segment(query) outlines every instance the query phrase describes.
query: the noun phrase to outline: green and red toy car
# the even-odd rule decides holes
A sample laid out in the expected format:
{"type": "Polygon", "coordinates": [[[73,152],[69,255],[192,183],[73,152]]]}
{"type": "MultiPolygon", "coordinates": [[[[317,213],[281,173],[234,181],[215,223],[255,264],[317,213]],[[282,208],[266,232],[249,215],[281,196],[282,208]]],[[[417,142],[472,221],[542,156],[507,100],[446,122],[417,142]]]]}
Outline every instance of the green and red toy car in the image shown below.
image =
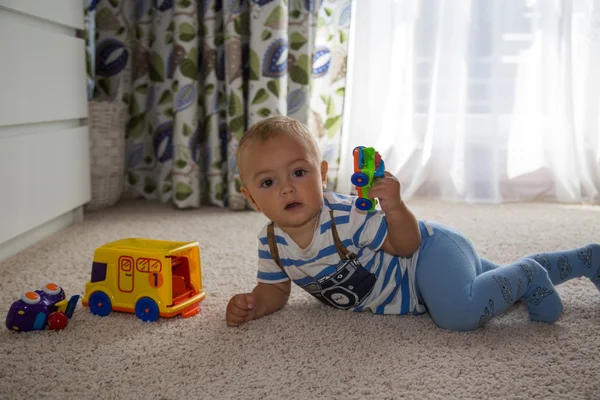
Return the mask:
{"type": "Polygon", "coordinates": [[[354,172],[351,178],[352,184],[356,186],[359,198],[356,201],[356,207],[361,210],[369,211],[374,209],[377,204],[377,200],[373,198],[369,197],[369,191],[374,183],[374,179],[384,177],[385,165],[380,155],[374,148],[370,147],[358,146],[353,150],[354,162],[354,172]]]}

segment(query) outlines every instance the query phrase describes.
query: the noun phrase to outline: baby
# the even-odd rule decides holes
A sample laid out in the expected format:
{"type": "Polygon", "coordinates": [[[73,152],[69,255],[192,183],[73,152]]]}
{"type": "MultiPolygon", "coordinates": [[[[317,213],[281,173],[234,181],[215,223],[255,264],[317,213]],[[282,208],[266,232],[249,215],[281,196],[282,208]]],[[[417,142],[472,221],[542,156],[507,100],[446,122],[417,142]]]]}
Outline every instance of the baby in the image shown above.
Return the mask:
{"type": "Polygon", "coordinates": [[[450,330],[465,331],[477,329],[518,301],[525,302],[531,320],[553,323],[561,316],[564,306],[554,286],[575,277],[589,277],[600,291],[600,244],[591,244],[580,249],[531,255],[503,267],[479,257],[471,242],[461,233],[450,227],[418,220],[402,200],[399,181],[387,171],[370,190],[370,196],[379,200],[382,210],[360,211],[355,205],[356,197],[342,195],[326,190],[327,163],[322,160],[316,141],[304,125],[288,117],[272,117],[252,126],[239,143],[237,158],[243,186],[241,190],[256,211],[261,211],[271,222],[264,227],[258,236],[258,282],[252,292],[233,295],[227,306],[226,319],[228,326],[237,326],[281,309],[288,301],[292,281],[323,303],[336,308],[358,312],[368,310],[377,314],[428,314],[439,327],[450,330]]]}

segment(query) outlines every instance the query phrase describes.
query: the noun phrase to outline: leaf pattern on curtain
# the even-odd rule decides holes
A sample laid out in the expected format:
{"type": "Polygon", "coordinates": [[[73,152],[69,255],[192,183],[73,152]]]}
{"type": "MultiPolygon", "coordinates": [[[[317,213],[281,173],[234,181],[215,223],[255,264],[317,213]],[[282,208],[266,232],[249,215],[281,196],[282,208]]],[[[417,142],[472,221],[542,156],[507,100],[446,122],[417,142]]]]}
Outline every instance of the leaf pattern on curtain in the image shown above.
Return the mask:
{"type": "Polygon", "coordinates": [[[197,207],[205,203],[238,210],[247,208],[248,204],[242,195],[235,153],[239,140],[250,125],[272,115],[287,115],[307,124],[317,138],[325,159],[330,163],[329,185],[334,187],[337,176],[345,83],[351,0],[205,0],[201,1],[179,0],[109,0],[98,2],[95,14],[96,36],[94,99],[112,99],[119,96],[128,103],[130,116],[127,126],[127,186],[131,191],[148,199],[172,202],[179,208],[197,207]]]}

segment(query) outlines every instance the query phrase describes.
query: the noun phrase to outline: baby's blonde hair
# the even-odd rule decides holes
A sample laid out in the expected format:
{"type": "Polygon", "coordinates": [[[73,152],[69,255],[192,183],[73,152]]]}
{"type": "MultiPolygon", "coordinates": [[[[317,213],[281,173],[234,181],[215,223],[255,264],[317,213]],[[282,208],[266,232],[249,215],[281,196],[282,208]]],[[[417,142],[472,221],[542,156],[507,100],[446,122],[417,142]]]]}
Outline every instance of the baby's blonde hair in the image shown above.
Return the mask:
{"type": "Polygon", "coordinates": [[[236,153],[236,158],[239,167],[241,156],[250,145],[258,143],[265,143],[268,139],[284,134],[298,137],[304,144],[309,151],[316,157],[318,162],[321,163],[321,156],[319,147],[314,137],[305,125],[294,119],[284,116],[274,116],[265,119],[251,126],[240,140],[236,153]]]}

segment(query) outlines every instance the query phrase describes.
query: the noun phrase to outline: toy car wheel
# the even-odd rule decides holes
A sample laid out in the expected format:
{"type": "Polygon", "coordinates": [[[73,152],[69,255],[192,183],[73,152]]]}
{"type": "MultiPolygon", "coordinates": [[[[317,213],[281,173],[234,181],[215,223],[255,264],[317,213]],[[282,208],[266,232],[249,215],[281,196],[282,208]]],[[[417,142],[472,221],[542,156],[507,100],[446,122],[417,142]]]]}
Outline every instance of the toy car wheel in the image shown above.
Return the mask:
{"type": "Polygon", "coordinates": [[[136,315],[138,318],[145,322],[153,322],[157,320],[159,316],[159,310],[158,306],[155,301],[149,298],[145,297],[138,300],[135,307],[136,315]]]}
{"type": "Polygon", "coordinates": [[[89,307],[92,314],[97,315],[103,317],[109,315],[112,309],[112,305],[109,297],[103,292],[95,292],[90,296],[89,303],[89,307]]]}
{"type": "Polygon", "coordinates": [[[66,314],[61,311],[57,311],[52,313],[51,313],[48,318],[48,329],[51,330],[61,330],[65,328],[68,324],[68,319],[66,314]]]}
{"type": "Polygon", "coordinates": [[[352,184],[359,187],[363,187],[367,185],[369,182],[369,177],[365,174],[361,172],[356,172],[358,173],[354,173],[351,177],[351,180],[352,184]]]}
{"type": "Polygon", "coordinates": [[[365,210],[363,211],[369,210],[373,207],[373,203],[371,200],[363,198],[359,198],[356,202],[356,207],[360,210],[365,210]]]}

